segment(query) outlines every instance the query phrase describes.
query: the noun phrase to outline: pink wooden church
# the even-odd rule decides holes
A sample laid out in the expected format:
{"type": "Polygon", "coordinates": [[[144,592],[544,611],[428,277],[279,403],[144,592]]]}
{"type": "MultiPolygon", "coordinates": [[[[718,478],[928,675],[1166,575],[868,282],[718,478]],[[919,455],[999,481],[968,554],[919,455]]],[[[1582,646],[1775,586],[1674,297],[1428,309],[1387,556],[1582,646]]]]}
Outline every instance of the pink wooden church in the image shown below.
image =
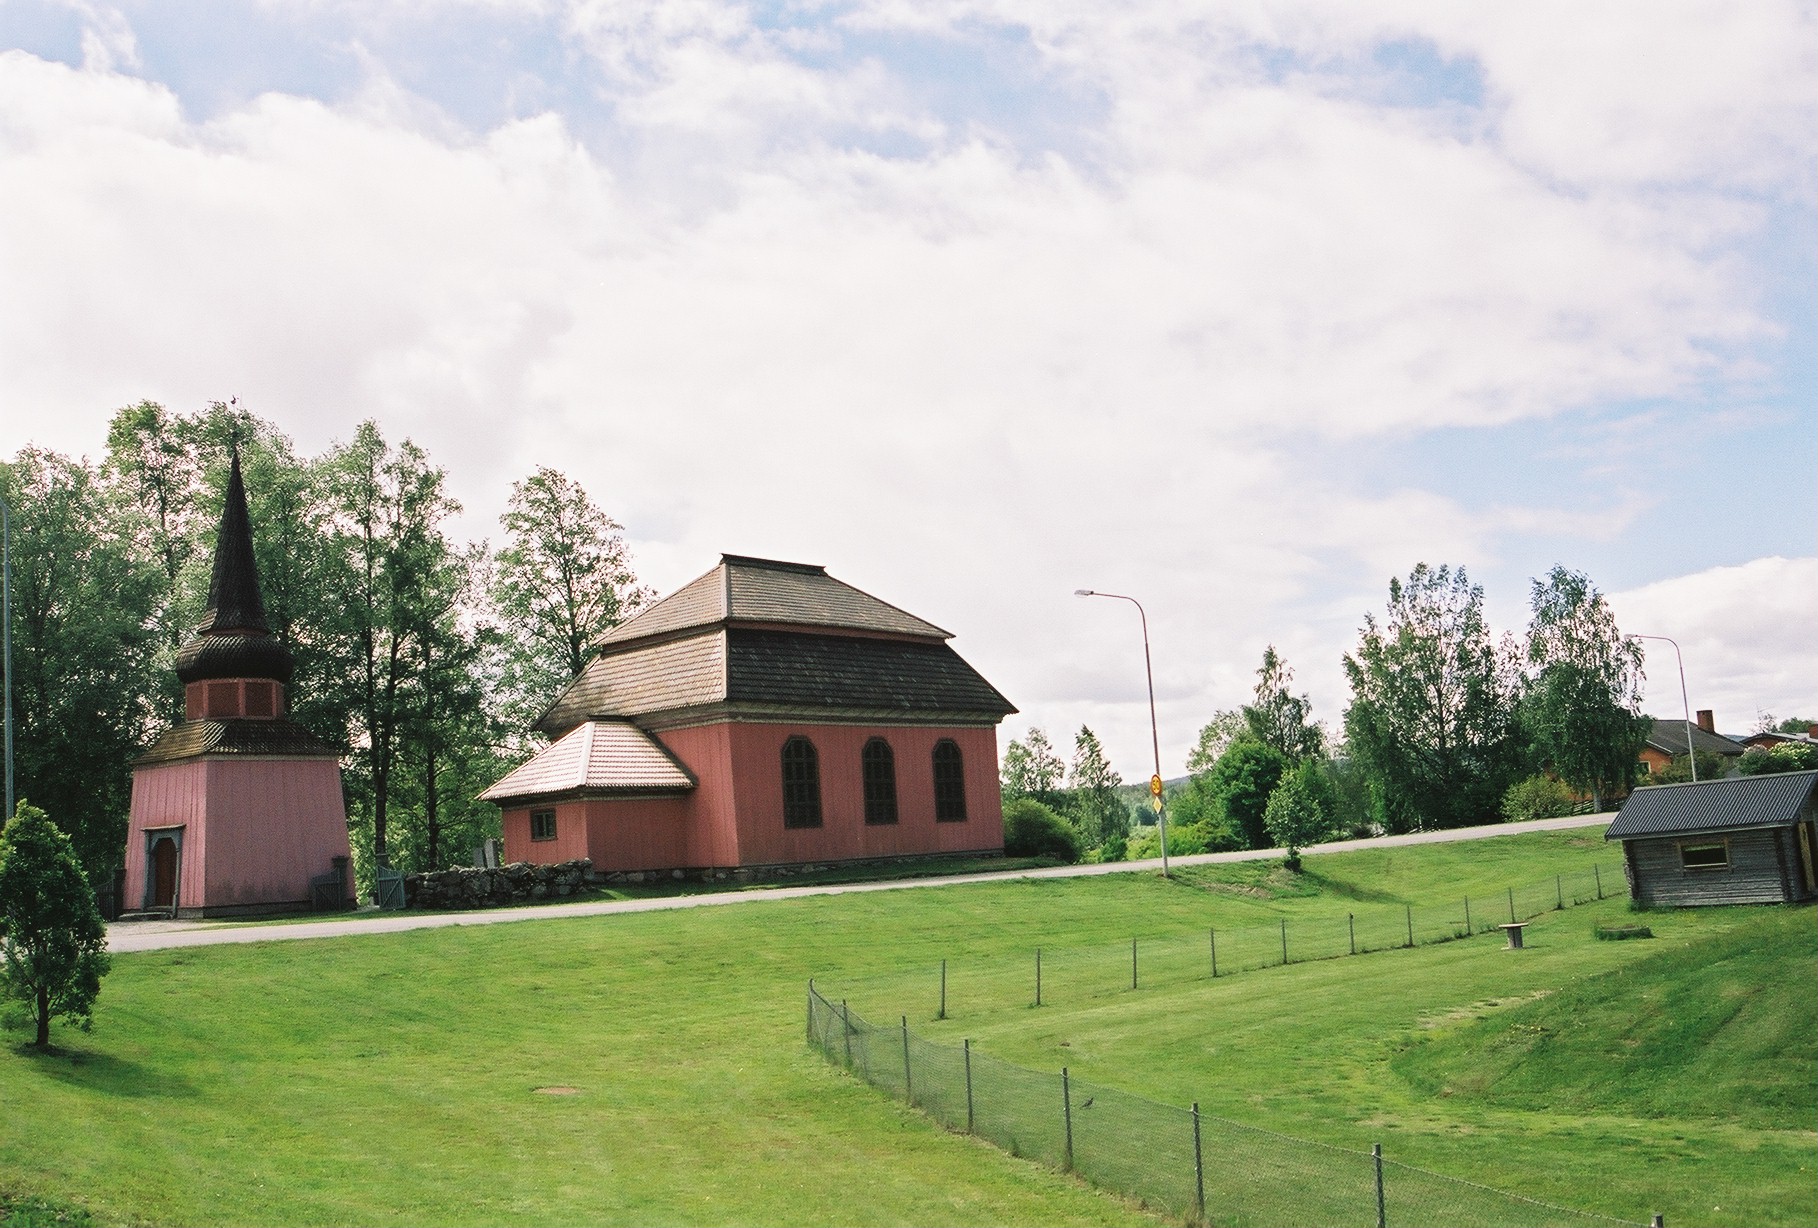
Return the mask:
{"type": "Polygon", "coordinates": [[[129,910],[164,911],[183,916],[241,915],[352,906],[353,880],[337,750],[287,718],[286,688],[294,670],[290,652],[269,633],[256,571],[245,493],[237,453],[232,464],[218,536],[207,608],[194,634],[177,654],[176,671],[186,690],[186,720],[169,730],[134,765],[123,902],[129,910]]]}
{"type": "Polygon", "coordinates": [[[705,871],[1002,850],[1003,838],[995,727],[1015,708],[947,644],[951,633],[831,577],[821,567],[725,554],[717,567],[603,636],[598,655],[536,725],[553,743],[480,795],[502,807],[506,858],[543,864],[590,857],[596,872],[705,871]]]}

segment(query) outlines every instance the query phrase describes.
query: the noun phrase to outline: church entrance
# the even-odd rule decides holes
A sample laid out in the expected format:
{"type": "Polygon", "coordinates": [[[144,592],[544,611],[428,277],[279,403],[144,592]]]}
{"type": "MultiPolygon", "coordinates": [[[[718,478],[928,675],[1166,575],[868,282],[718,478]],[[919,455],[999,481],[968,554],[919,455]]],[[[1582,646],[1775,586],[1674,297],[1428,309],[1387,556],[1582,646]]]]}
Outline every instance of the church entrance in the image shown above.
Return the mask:
{"type": "Polygon", "coordinates": [[[180,829],[149,832],[147,887],[144,908],[172,908],[176,901],[179,884],[180,829]]]}

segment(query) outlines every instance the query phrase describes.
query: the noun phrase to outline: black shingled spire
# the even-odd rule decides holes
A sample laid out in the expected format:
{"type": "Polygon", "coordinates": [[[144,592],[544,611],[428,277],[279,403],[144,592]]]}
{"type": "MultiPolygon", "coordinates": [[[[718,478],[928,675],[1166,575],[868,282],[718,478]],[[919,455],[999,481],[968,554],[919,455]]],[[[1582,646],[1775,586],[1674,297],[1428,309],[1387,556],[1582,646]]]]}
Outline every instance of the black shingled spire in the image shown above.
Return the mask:
{"type": "Polygon", "coordinates": [[[269,634],[257,575],[249,517],[237,446],[233,448],[229,479],[219,529],[206,611],[197,627],[197,634],[237,631],[269,634]]]}

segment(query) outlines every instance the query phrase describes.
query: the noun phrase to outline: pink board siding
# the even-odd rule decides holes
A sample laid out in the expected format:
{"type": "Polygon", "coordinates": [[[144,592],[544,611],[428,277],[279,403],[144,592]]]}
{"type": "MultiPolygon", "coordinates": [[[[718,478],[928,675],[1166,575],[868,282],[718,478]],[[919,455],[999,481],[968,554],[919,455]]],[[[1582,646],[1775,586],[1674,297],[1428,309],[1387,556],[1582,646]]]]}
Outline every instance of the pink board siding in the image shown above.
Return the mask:
{"type": "Polygon", "coordinates": [[[195,760],[135,769],[126,848],[126,880],[123,907],[131,911],[145,906],[148,871],[148,830],[181,828],[181,857],[179,863],[179,908],[200,909],[204,898],[204,873],[207,830],[200,818],[207,789],[207,761],[195,760]]]}
{"type": "Polygon", "coordinates": [[[739,865],[760,865],[1002,849],[1003,840],[994,728],[875,727],[741,724],[733,727],[734,769],[740,783],[738,802],[739,865]],[[806,736],[818,751],[823,821],[820,828],[784,828],[782,807],[781,746],[790,736],[806,736]],[[874,736],[884,738],[894,751],[899,821],[889,826],[865,823],[860,758],[864,743],[874,736]],[[936,822],[931,755],[937,740],[952,739],[961,749],[965,771],[967,821],[936,822]]]}
{"type": "Polygon", "coordinates": [[[158,828],[183,827],[179,908],[212,911],[285,905],[308,906],[310,878],[331,871],[333,858],[350,855],[337,762],[333,760],[222,758],[150,765],[135,771],[127,850],[126,908],[140,908],[145,900],[147,831],[158,828]]]}
{"type": "Polygon", "coordinates": [[[587,837],[586,803],[575,801],[509,807],[502,814],[505,861],[510,862],[528,862],[534,864],[554,864],[590,856],[587,837]],[[556,818],[556,836],[550,840],[531,840],[530,814],[532,810],[554,810],[556,818]]]}
{"type": "Polygon", "coordinates": [[[587,856],[599,872],[719,868],[1001,850],[1003,840],[995,728],[873,727],[720,723],[661,732],[655,735],[697,779],[696,788],[681,797],[593,799],[507,806],[503,814],[506,860],[548,864],[587,856]],[[782,823],[781,748],[788,737],[807,736],[817,747],[821,779],[823,822],[820,828],[788,829],[782,823]],[[865,824],[860,759],[863,745],[874,736],[890,742],[895,758],[899,820],[889,825],[865,824]],[[967,819],[961,823],[935,821],[932,748],[944,738],[960,746],[965,768],[967,819]],[[531,841],[529,816],[532,809],[553,809],[558,820],[555,840],[531,841]]]}

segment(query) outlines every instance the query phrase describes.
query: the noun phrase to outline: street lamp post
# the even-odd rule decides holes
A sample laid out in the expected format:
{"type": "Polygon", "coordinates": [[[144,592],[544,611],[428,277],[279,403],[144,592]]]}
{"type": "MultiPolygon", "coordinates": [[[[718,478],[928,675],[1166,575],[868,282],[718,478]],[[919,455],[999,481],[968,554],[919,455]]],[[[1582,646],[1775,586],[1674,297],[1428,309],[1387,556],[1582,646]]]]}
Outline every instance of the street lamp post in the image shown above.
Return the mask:
{"type": "Polygon", "coordinates": [[[13,678],[10,637],[11,618],[10,599],[10,513],[4,498],[0,496],[0,658],[0,668],[4,669],[3,725],[4,729],[4,791],[5,813],[0,816],[0,827],[10,820],[14,813],[13,724],[11,698],[11,685],[13,678]]]}
{"type": "Polygon", "coordinates": [[[1682,693],[1682,702],[1688,749],[1688,759],[1690,763],[1693,783],[1698,781],[1695,749],[1693,741],[1691,713],[1685,679],[1682,654],[1676,641],[1669,637],[1656,635],[1630,634],[1625,638],[1634,639],[1648,639],[1661,640],[1670,644],[1674,647],[1677,660],[1682,693]]]}
{"type": "MultiPolygon", "coordinates": [[[[1154,756],[1154,781],[1158,786],[1161,779],[1158,729],[1155,709],[1152,668],[1145,612],[1140,602],[1134,597],[1079,588],[1074,595],[1081,597],[1105,597],[1129,601],[1138,608],[1142,630],[1154,756]]],[[[1162,866],[1163,877],[1170,877],[1167,850],[1165,808],[1158,788],[1154,793],[1162,866]]]]}

